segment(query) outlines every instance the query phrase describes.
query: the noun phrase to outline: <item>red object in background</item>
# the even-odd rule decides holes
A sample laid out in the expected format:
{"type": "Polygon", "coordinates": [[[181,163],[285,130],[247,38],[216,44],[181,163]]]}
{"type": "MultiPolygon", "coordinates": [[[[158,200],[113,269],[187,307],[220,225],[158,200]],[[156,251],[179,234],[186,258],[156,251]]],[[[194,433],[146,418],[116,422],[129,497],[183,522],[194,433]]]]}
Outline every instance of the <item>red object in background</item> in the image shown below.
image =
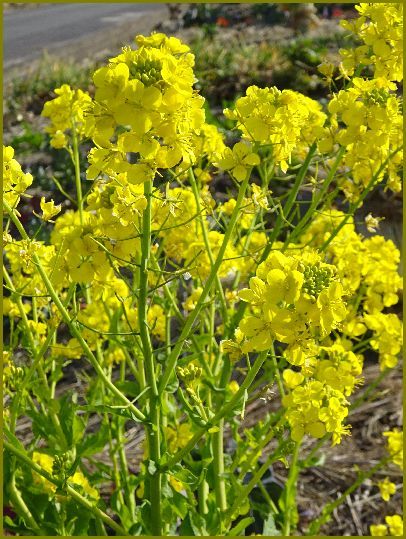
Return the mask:
{"type": "Polygon", "coordinates": [[[342,9],[338,7],[334,7],[332,13],[333,18],[342,18],[344,14],[343,10],[342,9]]]}
{"type": "Polygon", "coordinates": [[[220,16],[219,16],[216,22],[217,25],[221,27],[228,27],[230,23],[229,20],[224,17],[220,16]]]}

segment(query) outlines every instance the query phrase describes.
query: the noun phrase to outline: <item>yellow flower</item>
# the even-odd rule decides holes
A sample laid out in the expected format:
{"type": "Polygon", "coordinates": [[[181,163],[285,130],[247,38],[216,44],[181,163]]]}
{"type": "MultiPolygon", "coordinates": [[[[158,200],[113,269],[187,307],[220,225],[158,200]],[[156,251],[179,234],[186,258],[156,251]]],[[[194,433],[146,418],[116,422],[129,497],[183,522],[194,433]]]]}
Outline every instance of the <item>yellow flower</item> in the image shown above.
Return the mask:
{"type": "Polygon", "coordinates": [[[40,206],[43,213],[42,218],[44,221],[48,221],[60,213],[61,209],[61,204],[55,206],[53,201],[52,198],[49,202],[45,202],[45,197],[41,197],[40,206]]]}
{"type": "Polygon", "coordinates": [[[190,425],[187,423],[183,423],[175,428],[170,426],[165,427],[166,436],[168,447],[171,453],[175,453],[176,451],[185,447],[190,440],[193,436],[190,425]]]}
{"type": "Polygon", "coordinates": [[[395,536],[403,536],[403,520],[401,516],[399,515],[393,515],[391,516],[386,516],[385,519],[386,522],[389,527],[390,535],[395,536]]]}
{"type": "Polygon", "coordinates": [[[14,159],[14,149],[10,146],[3,146],[3,195],[5,199],[11,207],[16,207],[20,199],[20,195],[24,193],[28,187],[32,184],[33,178],[31,174],[22,172],[20,164],[14,159]]]}
{"type": "Polygon", "coordinates": [[[387,450],[389,454],[393,457],[391,461],[402,469],[403,469],[403,432],[396,429],[390,431],[386,431],[382,434],[388,439],[387,444],[387,450]]]}
{"type": "Polygon", "coordinates": [[[236,180],[241,182],[245,179],[250,168],[260,163],[260,158],[256,153],[252,152],[250,144],[241,141],[236,143],[232,149],[226,148],[217,162],[218,167],[224,170],[229,170],[236,180]]]}
{"type": "Polygon", "coordinates": [[[390,481],[388,477],[387,477],[382,481],[378,481],[378,485],[382,499],[385,501],[389,501],[390,497],[396,492],[396,485],[390,481]]]}
{"type": "Polygon", "coordinates": [[[304,379],[304,377],[301,373],[293,371],[294,370],[288,369],[284,369],[283,374],[283,379],[286,385],[289,389],[293,389],[297,386],[301,384],[304,379]]]}
{"type": "Polygon", "coordinates": [[[378,524],[376,525],[372,525],[370,526],[370,530],[371,536],[386,536],[388,535],[387,531],[388,532],[387,526],[383,524],[378,524]]]}
{"type": "Polygon", "coordinates": [[[182,482],[178,480],[174,477],[171,474],[169,477],[169,482],[172,487],[175,491],[179,493],[183,491],[181,490],[184,490],[184,486],[182,482]]]}

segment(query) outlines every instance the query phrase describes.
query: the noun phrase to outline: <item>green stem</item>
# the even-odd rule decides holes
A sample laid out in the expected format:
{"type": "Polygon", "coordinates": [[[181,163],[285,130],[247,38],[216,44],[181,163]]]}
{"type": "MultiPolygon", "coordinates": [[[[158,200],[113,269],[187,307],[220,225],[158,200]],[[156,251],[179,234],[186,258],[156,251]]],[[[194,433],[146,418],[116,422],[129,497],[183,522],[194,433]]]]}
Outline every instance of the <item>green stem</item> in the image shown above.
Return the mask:
{"type": "Polygon", "coordinates": [[[245,392],[251,385],[265,360],[267,356],[267,352],[261,352],[257,357],[250,371],[238,390],[229,402],[222,406],[219,410],[206,426],[199,428],[193,437],[184,448],[175,453],[166,464],[161,467],[161,471],[170,469],[195,447],[196,443],[202,438],[208,429],[217,424],[232,411],[236,404],[243,396],[245,392]]]}
{"type": "MultiPolygon", "coordinates": [[[[166,297],[170,302],[175,315],[179,321],[184,322],[184,317],[180,310],[174,297],[167,283],[163,283],[162,286],[164,293],[166,297]]],[[[211,369],[207,361],[205,360],[204,355],[201,351],[201,347],[195,336],[191,334],[190,338],[195,349],[198,354],[199,354],[198,359],[209,378],[212,378],[213,376],[211,369]]],[[[152,268],[155,270],[159,270],[158,262],[155,255],[151,252],[151,258],[152,268]]],[[[168,346],[168,358],[172,350],[168,346]]]]}
{"type": "Polygon", "coordinates": [[[272,344],[271,350],[272,354],[272,361],[275,371],[275,375],[278,387],[280,394],[281,399],[285,396],[285,392],[282,380],[277,362],[274,346],[273,342],[272,344]]]}
{"type": "MultiPolygon", "coordinates": [[[[25,328],[25,333],[29,340],[32,354],[34,358],[34,364],[41,378],[49,399],[52,398],[46,375],[39,360],[42,358],[48,346],[44,350],[43,346],[37,354],[37,347],[24,308],[21,297],[22,296],[16,295],[15,300],[18,307],[23,324],[25,328]]],[[[60,423],[59,418],[50,406],[48,409],[48,414],[59,436],[62,447],[67,448],[67,443],[66,438],[60,423]]],[[[16,401],[16,407],[13,406],[13,410],[11,418],[11,426],[13,430],[15,429],[16,419],[16,415],[18,411],[18,407],[25,384],[20,387],[16,401]]],[[[5,267],[3,265],[3,275],[8,286],[12,292],[16,292],[13,282],[5,267]]],[[[49,337],[44,341],[49,343],[53,335],[53,331],[51,328],[49,337]]],[[[36,319],[38,320],[37,314],[36,319]]]]}
{"type": "MultiPolygon", "coordinates": [[[[269,429],[268,433],[257,446],[249,454],[246,461],[242,465],[238,475],[238,480],[241,481],[243,480],[245,475],[253,466],[254,461],[258,460],[258,455],[267,445],[274,437],[276,428],[272,428],[272,418],[270,418],[268,423],[265,424],[265,428],[269,429]]],[[[278,413],[278,419],[279,415],[283,415],[281,409],[278,413]]],[[[238,466],[234,465],[232,471],[238,466]]]]}
{"type": "Polygon", "coordinates": [[[300,443],[296,443],[294,451],[292,457],[291,465],[290,465],[288,478],[285,486],[284,497],[284,503],[285,507],[284,514],[284,520],[282,534],[285,536],[289,536],[291,527],[292,515],[293,511],[296,507],[295,492],[296,491],[295,487],[299,471],[298,462],[300,443]]]}
{"type": "Polygon", "coordinates": [[[183,348],[185,339],[190,337],[192,327],[202,308],[208,294],[211,288],[223,259],[224,255],[236,222],[239,215],[239,211],[249,182],[250,174],[247,174],[246,178],[242,183],[240,187],[238,197],[228,226],[224,236],[222,244],[208,278],[195,308],[189,315],[184,326],[177,343],[173,349],[167,361],[167,366],[165,371],[162,376],[159,386],[159,393],[163,392],[176,365],[177,360],[183,348]]]}
{"type": "Polygon", "coordinates": [[[213,433],[213,466],[215,477],[215,492],[217,505],[221,512],[225,512],[227,508],[226,491],[224,473],[224,457],[223,450],[224,452],[223,441],[224,419],[221,419],[218,424],[219,430],[218,432],[213,433]]]}
{"type": "Polygon", "coordinates": [[[371,382],[363,393],[351,404],[349,408],[351,411],[355,409],[367,399],[368,397],[380,383],[389,373],[393,369],[387,368],[380,373],[376,379],[371,382]]]}
{"type": "Polygon", "coordinates": [[[16,486],[14,472],[8,485],[10,498],[17,513],[19,513],[25,522],[27,526],[31,528],[40,535],[42,535],[41,529],[35,520],[32,514],[25,503],[19,491],[16,486]]]}
{"type": "Polygon", "coordinates": [[[274,242],[277,238],[282,227],[284,219],[283,214],[286,218],[292,208],[311,162],[311,160],[316,150],[316,144],[313,144],[309,149],[305,160],[297,175],[293,186],[282,212],[279,213],[277,219],[275,226],[270,236],[268,244],[264,250],[260,262],[264,261],[270,253],[274,242]]]}
{"type": "Polygon", "coordinates": [[[273,514],[278,514],[279,512],[278,508],[277,507],[267,491],[261,480],[258,481],[258,486],[261,491],[262,494],[270,507],[271,510],[273,514]]]}
{"type": "Polygon", "coordinates": [[[239,495],[236,499],[233,505],[228,512],[227,517],[227,521],[226,525],[230,524],[241,505],[243,504],[247,497],[250,493],[255,487],[261,479],[264,474],[268,471],[271,464],[275,462],[280,458],[283,451],[284,446],[286,445],[286,440],[280,444],[277,450],[270,454],[260,468],[255,472],[253,476],[249,482],[241,491],[239,495]]]}
{"type": "Polygon", "coordinates": [[[337,235],[341,229],[345,226],[348,221],[353,215],[356,210],[361,206],[364,200],[369,193],[378,181],[381,174],[384,170],[390,160],[401,148],[397,148],[394,152],[391,153],[388,157],[381,165],[359,197],[356,202],[350,205],[349,211],[341,222],[334,230],[328,239],[324,242],[320,248],[320,251],[324,251],[337,235]]]}
{"type": "MultiPolygon", "coordinates": [[[[316,150],[316,144],[313,144],[309,149],[306,158],[297,175],[293,186],[289,193],[289,195],[285,205],[279,213],[274,227],[271,233],[266,246],[260,258],[259,263],[263,262],[268,256],[272,249],[274,243],[278,237],[283,225],[286,216],[292,208],[299,190],[305,177],[313,156],[316,150]]],[[[249,303],[242,302],[239,307],[232,320],[232,322],[229,326],[229,331],[233,332],[242,318],[249,303]]]]}
{"type": "MultiPolygon", "coordinates": [[[[210,263],[212,269],[214,265],[214,259],[211,247],[207,229],[207,224],[205,219],[202,215],[202,211],[199,194],[194,174],[191,167],[189,170],[189,179],[195,199],[198,216],[197,218],[200,224],[201,229],[205,246],[210,263]]],[[[227,308],[226,302],[222,285],[218,273],[215,277],[217,291],[218,291],[221,307],[223,319],[223,323],[226,325],[228,317],[227,308]]]]}
{"type": "MultiPolygon", "coordinates": [[[[160,396],[158,392],[152,348],[147,318],[148,298],[148,266],[150,257],[151,241],[151,221],[152,203],[151,199],[152,187],[152,181],[146,181],[144,185],[144,194],[147,201],[147,205],[143,213],[143,225],[141,241],[141,260],[139,272],[139,291],[138,314],[140,336],[142,343],[147,383],[150,387],[149,396],[149,402],[150,424],[148,428],[149,457],[155,464],[159,463],[161,455],[160,448],[161,429],[160,420],[160,396]]],[[[161,473],[155,468],[154,472],[149,472],[149,492],[151,507],[151,528],[153,536],[162,536],[161,499],[161,473]]]]}
{"type": "Polygon", "coordinates": [[[334,163],[325,179],[321,188],[317,194],[312,201],[310,206],[306,213],[295,227],[293,233],[289,236],[285,242],[283,249],[286,249],[287,243],[292,242],[298,237],[302,234],[303,230],[312,216],[317,207],[321,201],[323,201],[325,195],[331,183],[334,178],[336,172],[345,152],[345,148],[343,146],[339,151],[336,158],[334,163]]]}
{"type": "Polygon", "coordinates": [[[81,182],[80,173],[80,165],[78,145],[77,135],[74,120],[72,123],[73,127],[72,132],[73,154],[72,158],[73,160],[75,172],[76,191],[77,195],[77,202],[81,225],[83,225],[83,202],[81,182]]]}

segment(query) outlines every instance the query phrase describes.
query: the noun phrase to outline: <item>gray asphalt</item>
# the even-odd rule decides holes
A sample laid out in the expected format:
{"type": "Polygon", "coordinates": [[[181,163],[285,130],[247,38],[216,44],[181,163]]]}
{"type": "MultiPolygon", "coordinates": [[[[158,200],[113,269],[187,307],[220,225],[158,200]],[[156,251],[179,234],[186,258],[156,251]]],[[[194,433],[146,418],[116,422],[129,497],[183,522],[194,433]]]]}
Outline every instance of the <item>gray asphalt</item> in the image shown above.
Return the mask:
{"type": "Polygon", "coordinates": [[[5,68],[32,59],[40,57],[45,49],[51,53],[53,46],[72,42],[83,37],[113,25],[134,20],[152,11],[161,10],[166,6],[162,4],[122,3],[103,4],[95,3],[65,4],[49,4],[36,8],[7,11],[3,16],[3,63],[5,68]]]}

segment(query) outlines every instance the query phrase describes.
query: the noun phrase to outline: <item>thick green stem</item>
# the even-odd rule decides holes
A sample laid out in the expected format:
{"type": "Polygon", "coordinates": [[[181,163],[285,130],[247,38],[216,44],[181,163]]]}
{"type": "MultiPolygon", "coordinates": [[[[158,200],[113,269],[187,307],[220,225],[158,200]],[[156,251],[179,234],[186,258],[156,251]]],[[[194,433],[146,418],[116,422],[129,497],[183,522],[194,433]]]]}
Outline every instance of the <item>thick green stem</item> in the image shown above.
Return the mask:
{"type": "Polygon", "coordinates": [[[36,532],[40,535],[41,534],[41,530],[39,526],[35,520],[32,514],[25,503],[20,493],[15,484],[15,477],[13,472],[12,477],[8,485],[9,491],[10,499],[13,504],[14,508],[18,514],[22,517],[28,527],[32,528],[36,532]]]}
{"type": "Polygon", "coordinates": [[[185,339],[190,338],[192,327],[200,312],[216,277],[218,271],[223,259],[226,249],[231,237],[236,222],[239,215],[239,211],[248,185],[250,174],[247,174],[246,178],[241,184],[235,207],[231,217],[216,259],[210,273],[199,299],[194,310],[190,313],[187,319],[177,343],[173,349],[168,359],[166,369],[160,381],[159,388],[161,394],[164,390],[176,365],[179,356],[183,348],[185,339]]]}
{"type": "Polygon", "coordinates": [[[292,456],[292,460],[290,466],[288,478],[286,482],[284,494],[284,518],[283,529],[282,531],[284,536],[289,536],[290,534],[291,525],[293,513],[296,507],[296,490],[295,486],[299,472],[298,462],[300,443],[296,443],[296,445],[292,456]]]}
{"type": "Polygon", "coordinates": [[[72,161],[73,160],[75,172],[76,191],[77,197],[77,202],[81,225],[83,225],[83,202],[81,182],[80,173],[80,165],[78,145],[77,135],[75,125],[73,121],[72,137],[73,149],[72,161]]]}
{"type": "Polygon", "coordinates": [[[223,453],[224,449],[223,444],[224,419],[221,419],[218,424],[219,430],[218,432],[213,433],[213,455],[214,459],[213,461],[215,477],[215,492],[217,505],[221,512],[226,511],[227,507],[226,493],[224,473],[224,455],[223,453]]]}
{"type": "MultiPolygon", "coordinates": [[[[144,194],[147,201],[147,205],[143,213],[143,222],[141,242],[141,260],[139,272],[139,290],[138,313],[140,336],[142,344],[147,382],[150,388],[149,395],[149,404],[150,422],[148,430],[149,457],[155,464],[159,463],[161,455],[160,447],[161,443],[160,406],[160,397],[158,392],[152,348],[147,318],[148,302],[148,266],[150,257],[151,241],[152,181],[146,181],[144,185],[144,194]]],[[[161,474],[157,468],[152,466],[148,468],[149,478],[149,494],[151,506],[151,531],[154,536],[162,536],[161,497],[161,474]]]]}

